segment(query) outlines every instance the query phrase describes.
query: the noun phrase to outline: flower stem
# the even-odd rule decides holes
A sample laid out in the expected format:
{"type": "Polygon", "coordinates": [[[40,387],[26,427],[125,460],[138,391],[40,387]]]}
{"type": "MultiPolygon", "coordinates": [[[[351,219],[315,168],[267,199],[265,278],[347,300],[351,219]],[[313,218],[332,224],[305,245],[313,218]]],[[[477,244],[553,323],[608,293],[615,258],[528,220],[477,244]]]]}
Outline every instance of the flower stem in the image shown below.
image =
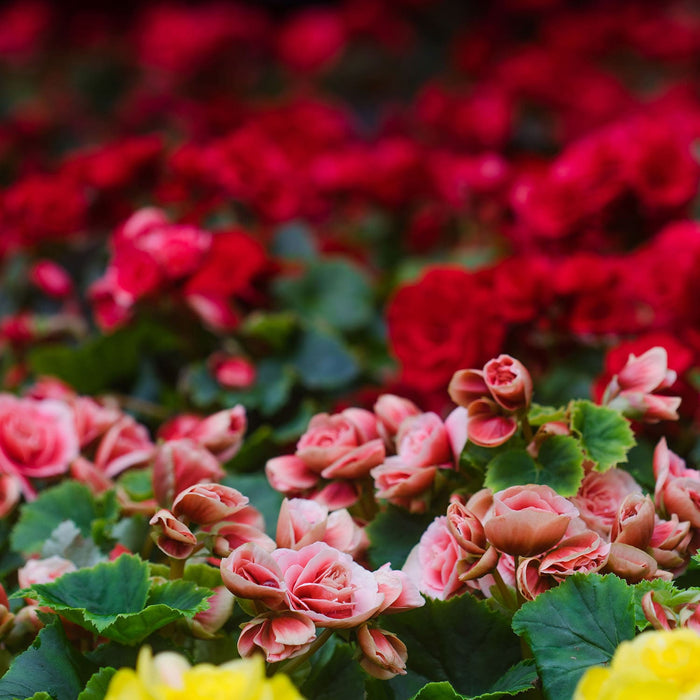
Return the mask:
{"type": "Polygon", "coordinates": [[[332,635],[334,631],[330,628],[326,628],[309,647],[306,652],[290,660],[278,667],[277,671],[288,674],[295,670],[315,654],[332,635]]]}
{"type": "Polygon", "coordinates": [[[510,608],[515,610],[519,607],[511,589],[504,581],[497,568],[494,568],[492,572],[491,572],[496,584],[505,604],[510,608]]]}
{"type": "Polygon", "coordinates": [[[531,442],[533,438],[533,431],[528,419],[525,409],[519,416],[520,425],[522,430],[523,436],[527,444],[531,442]]]}
{"type": "Polygon", "coordinates": [[[184,574],[186,559],[177,559],[170,557],[170,579],[172,580],[181,579],[184,574]]]}

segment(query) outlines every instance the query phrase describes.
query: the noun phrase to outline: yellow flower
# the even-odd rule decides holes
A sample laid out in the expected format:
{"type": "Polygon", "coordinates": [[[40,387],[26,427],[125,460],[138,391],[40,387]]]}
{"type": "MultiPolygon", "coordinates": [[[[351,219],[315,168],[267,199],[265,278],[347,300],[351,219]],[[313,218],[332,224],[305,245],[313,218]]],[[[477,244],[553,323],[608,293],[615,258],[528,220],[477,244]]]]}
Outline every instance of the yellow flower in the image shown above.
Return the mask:
{"type": "Polygon", "coordinates": [[[264,662],[260,656],[230,662],[217,666],[209,664],[199,664],[192,667],[183,656],[169,652],[152,655],[150,648],[144,646],[139,655],[136,670],[125,668],[119,670],[112,679],[104,700],[304,700],[287,676],[279,673],[268,680],[265,676],[264,662]]]}
{"type": "Polygon", "coordinates": [[[609,667],[592,667],[582,676],[572,700],[700,700],[700,635],[688,629],[677,629],[670,631],[657,631],[645,632],[633,640],[624,642],[618,647],[609,667]]]}

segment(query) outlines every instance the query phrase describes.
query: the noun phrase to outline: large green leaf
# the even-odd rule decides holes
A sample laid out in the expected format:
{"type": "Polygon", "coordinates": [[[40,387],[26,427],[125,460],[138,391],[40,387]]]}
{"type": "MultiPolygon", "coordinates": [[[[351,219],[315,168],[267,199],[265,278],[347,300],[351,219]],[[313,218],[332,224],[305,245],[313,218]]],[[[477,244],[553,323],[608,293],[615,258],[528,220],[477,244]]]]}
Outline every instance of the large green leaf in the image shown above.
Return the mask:
{"type": "Polygon", "coordinates": [[[425,685],[411,700],[464,700],[465,696],[458,694],[449,682],[444,681],[432,682],[425,685]]]}
{"type": "Polygon", "coordinates": [[[583,478],[582,455],[576,439],[568,436],[551,436],[543,441],[536,461],[524,449],[507,451],[495,456],[488,466],[484,485],[496,492],[515,485],[524,484],[543,484],[549,486],[562,495],[566,496],[575,495],[583,478]]]}
{"type": "Polygon", "coordinates": [[[75,700],[97,668],[83,656],[77,652],[67,640],[60,621],[56,619],[41,630],[37,638],[30,647],[16,658],[8,671],[0,680],[0,700],[8,700],[32,697],[35,693],[46,692],[55,700],[75,700]]]}
{"type": "Polygon", "coordinates": [[[603,471],[616,465],[627,461],[627,453],[635,444],[635,439],[628,420],[617,411],[608,407],[598,406],[587,400],[579,400],[574,402],[572,409],[572,430],[579,435],[586,457],[595,463],[596,469],[603,471]]]}
{"type": "Polygon", "coordinates": [[[109,639],[126,644],[136,644],[157,629],[179,618],[193,616],[207,607],[206,599],[213,593],[188,581],[180,580],[157,584],[150,580],[148,564],[135,555],[123,555],[113,562],[105,562],[93,567],[66,574],[52,583],[34,585],[22,591],[22,595],[36,598],[40,605],[46,605],[72,622],[109,639]]]}
{"type": "Polygon", "coordinates": [[[313,390],[327,390],[339,388],[345,386],[356,378],[359,373],[359,367],[354,357],[337,337],[325,332],[312,328],[302,333],[297,347],[292,359],[292,363],[299,375],[302,384],[307,388],[313,390]]]}
{"type": "Polygon", "coordinates": [[[360,329],[371,320],[373,313],[372,287],[363,271],[356,265],[345,259],[327,259],[322,261],[311,263],[303,275],[292,277],[280,277],[273,284],[274,294],[283,305],[296,311],[303,318],[322,322],[342,331],[351,331],[360,329]]]}
{"type": "Polygon", "coordinates": [[[78,700],[103,700],[107,692],[110,682],[117,670],[112,667],[103,667],[90,678],[84,689],[78,697],[78,700]]]}
{"type": "Polygon", "coordinates": [[[532,650],[543,685],[545,697],[551,700],[562,700],[571,697],[579,679],[589,667],[609,662],[620,642],[635,637],[634,591],[631,587],[614,575],[575,574],[558,586],[540,595],[533,601],[524,605],[513,617],[513,629],[524,638],[532,650]]]}
{"type": "Polygon", "coordinates": [[[363,697],[364,689],[364,675],[359,665],[353,658],[353,651],[350,645],[341,643],[334,646],[330,644],[323,648],[314,661],[311,672],[300,689],[303,696],[315,700],[356,700],[363,697]]]}
{"type": "Polygon", "coordinates": [[[520,660],[520,647],[518,639],[512,632],[507,617],[491,610],[485,602],[467,594],[445,601],[427,600],[424,607],[401,614],[382,618],[382,627],[397,634],[408,648],[407,668],[414,676],[400,681],[406,697],[416,693],[428,681],[449,681],[457,692],[469,696],[490,691],[494,683],[515,663],[520,660]]]}
{"type": "Polygon", "coordinates": [[[93,521],[101,516],[99,505],[86,486],[75,481],[66,481],[61,484],[42,492],[36,500],[21,507],[19,519],[12,532],[10,538],[13,549],[28,555],[40,552],[44,544],[63,521],[71,521],[76,525],[83,537],[90,537],[93,521]]]}
{"type": "Polygon", "coordinates": [[[432,516],[424,514],[412,514],[404,509],[389,504],[386,510],[378,514],[365,529],[370,540],[369,557],[372,566],[377,568],[385,563],[390,562],[393,568],[400,568],[404,563],[410,551],[418,542],[420,538],[432,521],[432,516]]]}

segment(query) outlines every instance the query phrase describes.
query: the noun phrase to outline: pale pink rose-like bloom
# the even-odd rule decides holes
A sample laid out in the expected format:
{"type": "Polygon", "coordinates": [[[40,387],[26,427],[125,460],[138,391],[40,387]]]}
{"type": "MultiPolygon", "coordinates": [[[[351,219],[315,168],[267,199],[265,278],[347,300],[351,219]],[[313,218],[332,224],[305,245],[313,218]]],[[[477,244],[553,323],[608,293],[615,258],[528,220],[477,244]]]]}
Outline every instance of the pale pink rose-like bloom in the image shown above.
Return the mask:
{"type": "Polygon", "coordinates": [[[545,485],[528,485],[514,486],[494,494],[492,507],[483,524],[487,540],[499,550],[509,554],[528,557],[539,554],[553,547],[564,536],[571,520],[578,516],[578,511],[572,503],[545,485]]]}
{"type": "Polygon", "coordinates": [[[176,517],[194,522],[201,525],[210,525],[225,519],[239,511],[248,503],[249,499],[232,487],[212,483],[210,484],[196,484],[181,491],[174,500],[172,510],[176,517]]]}
{"type": "Polygon", "coordinates": [[[180,492],[195,484],[213,482],[220,479],[224,476],[224,472],[219,462],[214,455],[202,446],[189,439],[185,438],[166,442],[156,448],[153,461],[153,471],[152,480],[154,494],[158,502],[164,505],[170,505],[180,492]]]}
{"type": "Polygon", "coordinates": [[[514,435],[517,429],[517,421],[513,415],[504,414],[502,408],[495,402],[487,398],[483,398],[472,402],[467,409],[468,419],[467,428],[469,441],[477,445],[485,447],[495,447],[505,443],[514,435]]]}
{"type": "Polygon", "coordinates": [[[257,526],[242,522],[231,522],[223,521],[212,528],[211,533],[213,540],[212,551],[215,556],[226,557],[243,545],[254,544],[266,551],[271,552],[276,548],[275,541],[257,526]]]}
{"type": "Polygon", "coordinates": [[[406,646],[397,636],[387,631],[376,628],[371,628],[365,624],[357,632],[357,640],[363,655],[359,662],[361,666],[369,675],[382,680],[387,680],[400,674],[405,675],[407,671],[405,667],[408,655],[406,646]]]}
{"type": "Polygon", "coordinates": [[[665,347],[657,346],[648,350],[638,357],[633,354],[629,355],[626,365],[616,376],[615,382],[621,391],[633,391],[649,393],[657,389],[667,388],[673,385],[677,377],[676,372],[668,368],[668,355],[665,347]]]}
{"type": "Polygon", "coordinates": [[[691,539],[691,524],[686,521],[680,521],[677,515],[673,514],[669,520],[663,520],[657,516],[655,525],[647,551],[657,562],[663,568],[678,576],[684,571],[688,564],[690,555],[689,546],[691,539]]]}
{"type": "Polygon", "coordinates": [[[54,399],[69,403],[73,402],[78,396],[74,390],[67,384],[61,380],[50,376],[41,376],[27,390],[25,395],[30,398],[38,400],[49,399],[54,399]]]}
{"type": "Polygon", "coordinates": [[[182,436],[188,438],[205,447],[223,463],[229,460],[240,450],[247,427],[247,420],[245,408],[241,405],[237,405],[232,408],[220,411],[203,419],[189,431],[189,434],[182,436]]]}
{"type": "Polygon", "coordinates": [[[347,509],[343,508],[331,512],[328,517],[326,532],[323,539],[328,545],[350,555],[356,559],[366,551],[370,543],[364,528],[357,524],[347,509]]]}
{"type": "Polygon", "coordinates": [[[316,542],[297,551],[288,549],[279,549],[271,554],[282,572],[286,602],[291,610],[304,613],[320,627],[347,628],[355,627],[368,619],[378,611],[384,600],[373,574],[355,562],[350,555],[341,552],[322,542],[316,542]]]}
{"type": "Polygon", "coordinates": [[[314,487],[319,482],[319,475],[308,467],[304,461],[295,455],[285,455],[268,460],[265,466],[265,472],[269,482],[274,489],[289,496],[297,496],[314,487]]]}
{"type": "Polygon", "coordinates": [[[79,445],[70,408],[61,401],[51,399],[39,400],[28,398],[17,398],[9,394],[0,394],[0,473],[12,474],[27,478],[40,478],[56,476],[64,473],[68,470],[70,462],[78,455],[79,445]]]}
{"type": "Polygon", "coordinates": [[[260,600],[269,607],[279,608],[285,600],[285,588],[282,571],[277,562],[270,553],[253,543],[249,543],[241,546],[236,549],[220,563],[221,574],[224,585],[237,597],[255,600],[260,600]]]}
{"type": "Polygon", "coordinates": [[[679,456],[670,450],[664,437],[660,439],[655,448],[653,456],[653,469],[656,480],[655,495],[656,503],[657,507],[662,507],[660,501],[660,495],[666,483],[670,480],[677,478],[683,478],[700,479],[700,471],[693,469],[687,468],[685,461],[679,456]]]}
{"type": "Polygon", "coordinates": [[[154,527],[155,540],[158,547],[168,556],[175,559],[185,559],[193,553],[197,544],[197,538],[186,525],[179,520],[169,511],[165,509],[161,509],[150,519],[149,524],[154,527]]]}
{"type": "Polygon", "coordinates": [[[419,414],[420,410],[414,403],[407,399],[391,394],[382,394],[376,401],[374,407],[374,412],[378,421],[378,430],[387,445],[392,445],[395,436],[398,431],[401,424],[406,418],[419,414]]]}
{"type": "Polygon", "coordinates": [[[81,447],[84,447],[103,434],[123,417],[122,412],[116,407],[102,404],[89,397],[78,396],[70,404],[73,411],[75,425],[81,447]]]}
{"type": "Polygon", "coordinates": [[[650,497],[639,494],[630,494],[625,498],[613,523],[610,540],[634,546],[640,549],[646,549],[651,539],[655,524],[655,510],[654,505],[650,497]]]}
{"type": "Polygon", "coordinates": [[[631,494],[642,494],[642,489],[628,472],[614,467],[604,472],[589,471],[584,478],[576,495],[570,499],[579,511],[579,515],[589,528],[597,532],[605,538],[609,538],[613,523],[624,499],[631,494]]]}
{"type": "Polygon", "coordinates": [[[522,363],[508,355],[502,354],[486,363],[483,369],[483,375],[484,381],[493,399],[503,408],[509,411],[516,411],[529,408],[533,391],[533,385],[531,377],[528,371],[522,363]]]}
{"type": "Polygon", "coordinates": [[[680,520],[688,521],[693,528],[700,528],[700,479],[685,477],[680,477],[673,479],[668,479],[664,485],[659,499],[668,515],[676,514],[680,520]]]}
{"type": "Polygon", "coordinates": [[[207,599],[209,605],[208,609],[198,613],[191,619],[187,619],[187,623],[188,627],[195,637],[202,639],[212,639],[230,617],[233,610],[235,599],[233,595],[224,585],[214,588],[214,594],[207,599]]]}
{"type": "Polygon", "coordinates": [[[377,582],[379,590],[384,596],[384,600],[377,614],[393,614],[421,607],[426,603],[415,584],[404,571],[391,569],[391,563],[386,563],[374,572],[374,576],[377,582]]]}
{"type": "Polygon", "coordinates": [[[411,551],[403,567],[405,572],[421,593],[435,599],[446,600],[466,590],[465,584],[458,578],[461,572],[459,564],[465,554],[448,528],[446,516],[438,516],[428,527],[421,537],[420,541],[411,551]]]}
{"type": "Polygon", "coordinates": [[[647,553],[633,546],[614,542],[610,546],[610,551],[608,561],[603,571],[614,573],[632,585],[644,579],[652,579],[657,577],[658,567],[656,560],[647,553]]]}
{"type": "Polygon", "coordinates": [[[322,471],[321,476],[325,479],[353,479],[365,477],[372,468],[382,463],[387,455],[384,443],[381,439],[377,438],[364,443],[351,451],[340,457],[322,471]]]}
{"type": "Polygon", "coordinates": [[[359,497],[358,489],[356,485],[353,481],[341,480],[334,480],[317,490],[310,493],[308,497],[313,500],[326,506],[331,510],[337,510],[350,507],[358,501],[359,497]]]}
{"type": "Polygon", "coordinates": [[[453,459],[448,436],[444,424],[437,414],[429,412],[409,417],[402,422],[396,435],[396,448],[397,454],[406,466],[413,467],[444,466],[451,466],[453,459]]]}
{"type": "Polygon", "coordinates": [[[587,531],[566,539],[540,559],[539,571],[541,575],[552,576],[555,580],[560,581],[574,573],[594,573],[599,571],[606,565],[611,545],[603,540],[598,533],[591,530],[587,531]]]}
{"type": "Polygon", "coordinates": [[[249,657],[260,649],[264,654],[268,663],[273,663],[297,656],[307,651],[311,644],[316,638],[316,629],[312,620],[302,613],[290,611],[282,611],[260,615],[244,625],[238,640],[237,647],[240,655],[244,658],[249,657]]]}
{"type": "Polygon", "coordinates": [[[113,478],[130,467],[145,465],[153,455],[154,446],[145,427],[137,422],[129,415],[123,415],[120,419],[111,426],[103,436],[97,448],[94,460],[95,465],[109,477],[113,478]]]}
{"type": "Polygon", "coordinates": [[[451,379],[448,388],[448,392],[453,402],[459,406],[468,408],[471,403],[483,398],[491,398],[491,394],[485,380],[483,371],[474,369],[463,369],[455,372],[451,379]]]}
{"type": "Polygon", "coordinates": [[[109,478],[89,460],[79,455],[76,459],[71,462],[70,469],[70,474],[72,478],[86,485],[90,489],[93,494],[99,494],[110,489],[114,486],[114,482],[109,478]]]}
{"type": "Polygon", "coordinates": [[[423,467],[406,465],[399,455],[388,457],[383,464],[372,469],[370,473],[375,482],[376,498],[386,499],[392,503],[408,509],[413,512],[420,512],[424,507],[420,496],[429,490],[434,480],[437,470],[436,466],[423,467]]]}
{"type": "Polygon", "coordinates": [[[41,584],[53,582],[64,574],[78,570],[74,563],[60,556],[55,555],[44,559],[30,559],[24,566],[19,568],[17,573],[18,577],[18,583],[20,588],[25,588],[35,584],[41,584]]]}

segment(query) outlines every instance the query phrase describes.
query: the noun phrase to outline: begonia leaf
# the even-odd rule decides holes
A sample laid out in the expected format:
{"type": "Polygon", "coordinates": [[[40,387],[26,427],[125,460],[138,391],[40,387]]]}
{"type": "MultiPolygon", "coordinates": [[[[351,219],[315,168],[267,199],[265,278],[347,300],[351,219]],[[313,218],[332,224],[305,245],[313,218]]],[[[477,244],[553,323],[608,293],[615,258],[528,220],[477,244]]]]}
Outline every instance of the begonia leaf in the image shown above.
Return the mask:
{"type": "Polygon", "coordinates": [[[489,463],[484,484],[496,492],[515,485],[524,484],[541,484],[549,486],[562,495],[567,496],[575,494],[583,478],[582,455],[576,440],[572,437],[555,435],[547,438],[543,441],[536,461],[524,450],[511,450],[498,455],[489,463]]]}
{"type": "Polygon", "coordinates": [[[359,373],[359,367],[355,358],[337,337],[326,332],[315,329],[309,329],[302,334],[291,362],[299,375],[301,382],[306,388],[314,390],[327,390],[343,387],[355,379],[359,373]]]}
{"type": "Polygon", "coordinates": [[[650,591],[654,591],[655,601],[670,607],[682,605],[700,600],[700,587],[677,588],[674,582],[658,579],[644,580],[633,586],[635,601],[635,615],[636,625],[639,630],[643,630],[650,626],[642,608],[642,598],[650,591]]]}
{"type": "Polygon", "coordinates": [[[372,288],[364,272],[356,265],[345,259],[327,259],[310,264],[303,275],[292,277],[279,277],[273,284],[273,291],[279,302],[296,311],[305,319],[322,322],[342,331],[353,331],[363,327],[371,320],[373,312],[372,288]]]}
{"type": "Polygon", "coordinates": [[[635,633],[634,593],[632,587],[614,575],[575,574],[556,587],[539,595],[534,601],[525,604],[514,615],[512,623],[514,631],[523,636],[532,651],[542,683],[545,698],[552,700],[571,697],[580,678],[589,667],[609,662],[621,642],[633,638],[635,633]]]}
{"type": "Polygon", "coordinates": [[[54,530],[44,544],[41,551],[42,558],[47,558],[53,556],[58,556],[71,561],[79,568],[93,566],[106,558],[92,539],[83,537],[79,529],[72,520],[67,520],[60,523],[54,530]]]}
{"type": "Polygon", "coordinates": [[[528,421],[533,426],[539,426],[549,422],[566,420],[566,412],[565,408],[557,408],[549,406],[545,406],[534,403],[530,406],[528,414],[528,421]]]}
{"type": "Polygon", "coordinates": [[[15,698],[28,698],[37,693],[45,692],[55,700],[76,700],[88,680],[98,668],[74,649],[67,639],[60,621],[56,619],[41,630],[32,645],[25,651],[16,657],[10,668],[0,680],[0,700],[11,700],[15,698]]]}
{"type": "Polygon", "coordinates": [[[352,647],[348,644],[339,643],[334,646],[330,644],[323,648],[319,654],[314,660],[311,672],[302,685],[300,689],[302,696],[316,700],[355,700],[364,696],[364,675],[358,663],[354,660],[352,647]]]}
{"type": "Polygon", "coordinates": [[[274,350],[280,351],[284,349],[296,327],[297,323],[296,315],[290,312],[266,313],[256,311],[247,316],[239,331],[248,338],[265,344],[274,350]]]}
{"type": "Polygon", "coordinates": [[[20,517],[11,534],[10,538],[13,550],[28,554],[40,552],[45,542],[62,522],[69,520],[76,525],[83,537],[90,537],[94,519],[101,517],[100,506],[87,487],[75,481],[66,481],[61,484],[42,492],[35,501],[23,505],[20,510],[20,517]]]}
{"type": "Polygon", "coordinates": [[[627,453],[635,444],[634,436],[628,420],[617,411],[608,407],[598,406],[587,400],[580,400],[574,402],[571,414],[571,423],[572,431],[579,436],[585,456],[594,463],[597,470],[604,471],[616,465],[627,461],[627,453]]]}
{"type": "Polygon", "coordinates": [[[458,694],[449,682],[445,681],[433,682],[427,684],[416,694],[410,700],[464,700],[465,696],[458,694]]]}
{"type": "Polygon", "coordinates": [[[52,583],[33,585],[22,591],[21,595],[36,598],[40,605],[48,606],[68,620],[109,639],[126,644],[137,643],[162,626],[182,617],[191,617],[208,607],[206,601],[213,591],[183,580],[155,583],[150,580],[148,564],[135,555],[123,555],[114,561],[102,563],[89,569],[83,569],[64,575],[52,583]]]}
{"type": "Polygon", "coordinates": [[[90,678],[86,685],[84,690],[79,695],[77,700],[103,700],[106,695],[110,682],[116,672],[115,668],[107,666],[102,668],[90,678]]]}
{"type": "Polygon", "coordinates": [[[388,562],[395,568],[401,568],[411,550],[418,542],[433,518],[426,514],[412,514],[400,507],[388,505],[385,511],[378,514],[365,529],[370,541],[370,546],[368,554],[372,566],[376,568],[388,562]]]}
{"type": "Polygon", "coordinates": [[[506,617],[490,609],[487,604],[466,593],[446,601],[428,599],[423,607],[397,615],[382,617],[381,626],[394,633],[406,644],[408,651],[407,669],[414,675],[398,677],[391,682],[397,681],[404,693],[403,697],[413,695],[429,681],[449,681],[457,692],[469,696],[488,692],[496,681],[514,664],[520,660],[520,647],[518,639],[513,633],[506,617]]]}

